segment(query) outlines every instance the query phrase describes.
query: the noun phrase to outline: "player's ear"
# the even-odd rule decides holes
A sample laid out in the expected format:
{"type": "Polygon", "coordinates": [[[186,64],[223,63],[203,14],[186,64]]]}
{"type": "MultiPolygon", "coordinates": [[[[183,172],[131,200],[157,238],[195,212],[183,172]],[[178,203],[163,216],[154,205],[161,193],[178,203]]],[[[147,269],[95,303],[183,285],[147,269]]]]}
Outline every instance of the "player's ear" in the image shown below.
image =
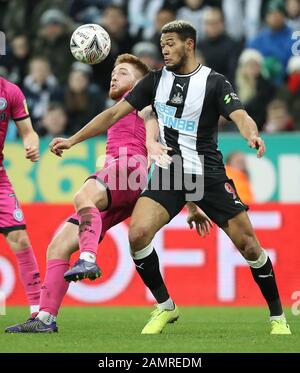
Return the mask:
{"type": "Polygon", "coordinates": [[[195,48],[195,43],[193,39],[191,38],[187,38],[185,42],[186,45],[189,50],[193,51],[195,48]]]}

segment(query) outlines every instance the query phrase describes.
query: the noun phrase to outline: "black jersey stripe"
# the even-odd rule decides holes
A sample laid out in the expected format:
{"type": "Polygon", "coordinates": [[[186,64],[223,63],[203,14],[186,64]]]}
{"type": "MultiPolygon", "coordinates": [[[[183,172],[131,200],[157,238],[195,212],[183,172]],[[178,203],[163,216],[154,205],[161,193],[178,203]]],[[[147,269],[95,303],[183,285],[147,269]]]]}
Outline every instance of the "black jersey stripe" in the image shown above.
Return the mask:
{"type": "Polygon", "coordinates": [[[173,106],[177,108],[175,115],[176,118],[181,118],[184,108],[185,102],[187,97],[189,84],[190,80],[190,77],[185,77],[175,76],[175,78],[173,82],[172,88],[169,95],[169,100],[167,101],[167,105],[173,106]]]}
{"type": "Polygon", "coordinates": [[[175,153],[177,153],[177,155],[180,151],[178,143],[178,139],[179,133],[178,131],[172,128],[167,128],[169,127],[164,126],[164,139],[166,143],[167,146],[172,148],[172,150],[171,155],[175,153]]]}

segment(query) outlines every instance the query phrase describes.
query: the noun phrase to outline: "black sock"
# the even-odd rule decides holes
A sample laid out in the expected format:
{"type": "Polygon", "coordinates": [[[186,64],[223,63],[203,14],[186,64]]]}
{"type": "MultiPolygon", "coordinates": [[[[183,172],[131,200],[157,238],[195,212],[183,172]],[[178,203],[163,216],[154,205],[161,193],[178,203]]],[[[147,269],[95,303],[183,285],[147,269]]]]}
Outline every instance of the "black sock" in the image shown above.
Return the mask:
{"type": "Polygon", "coordinates": [[[150,255],[142,259],[133,259],[136,266],[136,269],[144,283],[150,290],[157,302],[158,303],[162,303],[169,299],[169,294],[162,278],[159,267],[159,260],[156,252],[154,248],[150,255]]]}
{"type": "Polygon", "coordinates": [[[280,316],[283,312],[282,306],[280,300],[278,291],[274,272],[273,268],[272,263],[268,256],[267,262],[260,268],[256,268],[250,267],[253,276],[255,281],[258,285],[265,299],[268,304],[270,311],[270,316],[280,316]]]}

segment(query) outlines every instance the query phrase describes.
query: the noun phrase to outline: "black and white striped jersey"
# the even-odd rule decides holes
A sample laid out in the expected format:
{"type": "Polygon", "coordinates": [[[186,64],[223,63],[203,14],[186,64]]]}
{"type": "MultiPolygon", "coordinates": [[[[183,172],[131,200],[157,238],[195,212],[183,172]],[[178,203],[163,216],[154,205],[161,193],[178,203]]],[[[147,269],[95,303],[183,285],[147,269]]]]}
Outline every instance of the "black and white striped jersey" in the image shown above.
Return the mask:
{"type": "Polygon", "coordinates": [[[135,109],[140,110],[151,104],[157,115],[160,131],[160,139],[161,143],[172,148],[170,155],[178,154],[182,157],[184,172],[190,174],[198,174],[215,172],[224,168],[222,155],[218,149],[217,142],[218,124],[219,116],[222,115],[227,118],[233,111],[244,108],[234,91],[231,85],[224,76],[203,65],[199,65],[191,74],[182,75],[169,71],[165,67],[158,71],[153,71],[143,78],[125,98],[135,109]],[[204,155],[204,166],[201,161],[200,155],[204,155]]]}

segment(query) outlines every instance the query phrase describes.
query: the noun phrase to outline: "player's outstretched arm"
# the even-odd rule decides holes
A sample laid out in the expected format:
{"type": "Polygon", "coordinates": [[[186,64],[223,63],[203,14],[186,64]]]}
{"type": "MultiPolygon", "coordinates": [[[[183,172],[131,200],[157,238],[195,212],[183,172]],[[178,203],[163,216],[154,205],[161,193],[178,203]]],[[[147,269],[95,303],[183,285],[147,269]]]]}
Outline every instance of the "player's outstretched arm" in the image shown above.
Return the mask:
{"type": "Polygon", "coordinates": [[[91,120],[90,122],[79,131],[67,139],[61,138],[54,138],[49,145],[50,150],[55,154],[62,157],[63,150],[68,149],[77,144],[87,139],[103,134],[115,123],[121,118],[133,111],[134,109],[126,100],[122,100],[110,108],[104,111],[91,120]]]}
{"type": "Polygon", "coordinates": [[[30,118],[26,118],[26,119],[15,121],[18,131],[20,138],[22,139],[25,150],[25,157],[33,162],[37,162],[38,161],[40,157],[39,150],[39,138],[37,134],[34,130],[32,126],[31,120],[30,118]]]}
{"type": "Polygon", "coordinates": [[[236,110],[229,115],[231,120],[236,124],[242,136],[248,141],[248,145],[252,148],[257,150],[257,156],[258,158],[262,157],[265,153],[266,149],[263,139],[259,137],[258,130],[256,124],[252,118],[248,114],[245,110],[240,109],[236,110]]]}
{"type": "Polygon", "coordinates": [[[144,120],[146,131],[146,145],[149,143],[153,142],[158,140],[159,136],[159,127],[156,115],[152,109],[151,106],[146,106],[141,113],[141,115],[144,120]]]}

